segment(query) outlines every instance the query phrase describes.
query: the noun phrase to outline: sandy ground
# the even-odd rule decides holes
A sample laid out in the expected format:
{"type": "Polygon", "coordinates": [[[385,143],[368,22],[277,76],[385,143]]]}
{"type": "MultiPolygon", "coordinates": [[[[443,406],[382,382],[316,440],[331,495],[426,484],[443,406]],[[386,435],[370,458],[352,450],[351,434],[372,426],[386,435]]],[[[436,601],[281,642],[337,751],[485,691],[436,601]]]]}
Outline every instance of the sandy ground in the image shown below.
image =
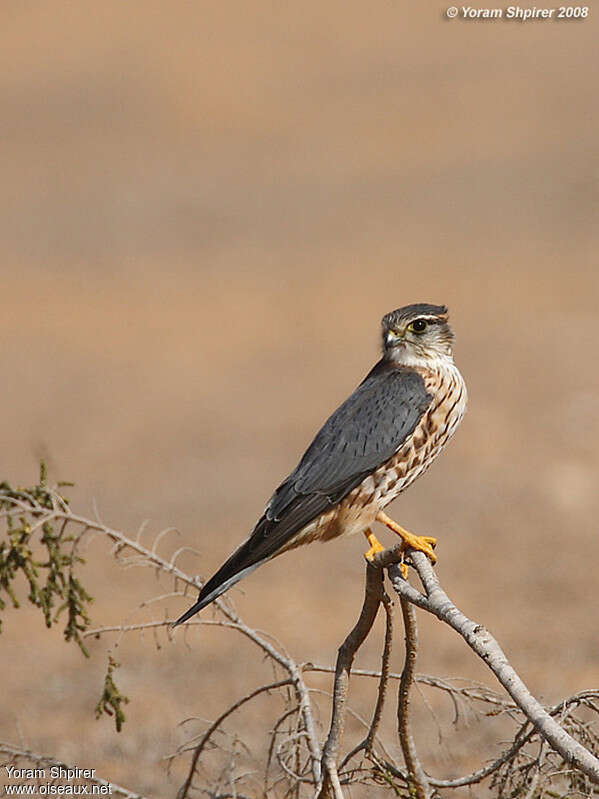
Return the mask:
{"type": "MultiPolygon", "coordinates": [[[[533,691],[548,703],[598,682],[597,614],[599,387],[596,368],[599,228],[597,13],[586,21],[518,24],[446,21],[441,6],[304,2],[300,5],[103,2],[4,3],[0,28],[2,311],[0,315],[2,362],[0,477],[25,486],[35,481],[39,457],[46,457],[53,480],[74,479],[73,507],[132,534],[148,518],[148,541],[164,527],[177,527],[180,538],[162,542],[164,555],[183,543],[199,551],[180,560],[189,573],[208,575],[251,528],[274,487],[287,474],[323,420],[361,379],[377,358],[379,319],[388,310],[413,301],[447,302],[457,334],[456,359],[470,387],[470,410],[454,441],[431,471],[390,509],[406,527],[439,537],[439,575],[458,605],[492,629],[533,691]]],[[[131,698],[125,730],[117,736],[109,719],[94,720],[109,639],[93,643],[90,662],[45,627],[37,611],[4,612],[0,737],[66,760],[153,797],[174,796],[184,765],[167,774],[164,759],[185,737],[178,723],[188,716],[212,717],[269,673],[247,645],[225,630],[196,629],[157,650],[152,636],[131,635],[119,647],[119,682],[131,698]]],[[[363,540],[350,539],[284,556],[251,576],[233,598],[247,622],[275,635],[297,659],[330,664],[361,603],[363,540]]],[[[138,612],[140,603],[170,588],[145,571],[118,571],[97,539],[86,567],[97,625],[179,614],[188,601],[174,598],[138,612]]],[[[419,700],[417,735],[427,769],[447,777],[494,754],[495,731],[474,725],[454,744],[449,724],[440,747],[435,720],[419,700]]],[[[459,640],[422,618],[420,672],[488,679],[459,640]]],[[[358,666],[376,667],[381,643],[380,626],[360,654],[358,666]]],[[[351,700],[368,716],[373,686],[354,680],[351,700]]],[[[267,716],[263,704],[239,724],[252,737],[267,716]]],[[[402,666],[399,635],[393,667],[402,666]]],[[[392,707],[384,728],[392,735],[392,707]]]]}

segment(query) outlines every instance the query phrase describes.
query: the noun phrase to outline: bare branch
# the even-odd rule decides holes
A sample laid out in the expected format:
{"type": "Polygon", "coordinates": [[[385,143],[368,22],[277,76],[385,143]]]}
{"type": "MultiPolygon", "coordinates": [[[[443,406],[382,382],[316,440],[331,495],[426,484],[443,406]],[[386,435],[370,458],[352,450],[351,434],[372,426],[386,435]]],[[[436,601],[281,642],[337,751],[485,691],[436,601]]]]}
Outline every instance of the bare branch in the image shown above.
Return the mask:
{"type": "MultiPolygon", "coordinates": [[[[244,622],[236,612],[223,600],[217,599],[214,604],[238,630],[248,637],[270,657],[287,671],[292,678],[294,687],[297,693],[308,737],[308,744],[311,755],[314,782],[320,782],[320,764],[321,758],[319,742],[314,723],[309,695],[301,670],[293,659],[283,654],[244,622]]],[[[201,588],[201,581],[188,575],[171,562],[159,556],[153,551],[130,539],[122,533],[99,522],[92,522],[74,514],[67,505],[62,512],[65,518],[103,533],[118,546],[132,549],[142,555],[144,561],[175,577],[185,584],[198,590],[201,588]]]]}
{"type": "MultiPolygon", "coordinates": [[[[449,695],[454,702],[459,698],[482,702],[485,706],[494,705],[497,709],[496,713],[503,712],[509,713],[514,710],[519,711],[518,706],[481,683],[467,681],[461,678],[442,678],[417,673],[414,677],[414,682],[441,690],[449,695]],[[466,682],[465,686],[459,687],[455,686],[452,682],[466,682]]],[[[320,664],[307,663],[300,666],[304,672],[335,673],[334,667],[320,664]]],[[[383,673],[379,670],[358,669],[352,667],[352,675],[380,679],[383,673]]],[[[402,675],[398,673],[389,671],[387,675],[389,680],[400,680],[402,675]]],[[[594,695],[595,691],[585,692],[594,695]]]]}
{"type": "MultiPolygon", "coordinates": [[[[188,774],[185,782],[177,795],[177,799],[185,799],[190,789],[200,755],[212,736],[221,725],[225,719],[242,706],[260,694],[279,688],[285,685],[290,685],[293,681],[290,679],[286,679],[264,686],[258,688],[243,697],[228,708],[211,724],[201,738],[199,742],[194,748],[194,752],[188,774]]],[[[184,747],[185,750],[190,747],[184,747]]]]}
{"type": "MultiPolygon", "coordinates": [[[[599,738],[590,721],[592,715],[599,715],[599,691],[585,691],[545,709],[532,697],[491,635],[457,609],[442,589],[432,567],[422,552],[409,553],[424,588],[420,592],[403,579],[397,565],[400,551],[396,548],[377,554],[366,570],[366,587],[359,620],[338,651],[332,695],[304,683],[306,673],[334,671],[329,667],[297,662],[276,639],[246,624],[226,599],[216,600],[214,619],[194,619],[185,626],[218,626],[238,631],[262,651],[274,672],[271,684],[262,685],[233,703],[216,720],[203,724],[203,732],[178,750],[193,753],[187,779],[179,795],[186,798],[191,790],[221,799],[238,795],[255,771],[239,771],[240,760],[250,753],[237,735],[224,732],[222,725],[231,714],[258,696],[277,689],[283,705],[270,729],[268,752],[259,791],[263,797],[275,795],[298,799],[309,785],[319,799],[342,799],[346,785],[376,783],[424,799],[431,796],[432,788],[451,789],[477,784],[489,776],[496,795],[532,799],[537,795],[590,796],[593,791],[590,780],[599,784],[599,738]],[[512,741],[494,761],[464,777],[445,780],[427,776],[418,759],[410,727],[409,698],[414,682],[445,692],[454,705],[455,722],[471,707],[477,717],[502,714],[520,724],[512,741]],[[509,694],[505,698],[482,685],[415,674],[417,634],[413,604],[426,610],[455,629],[494,673],[509,694]],[[407,770],[397,768],[378,733],[389,680],[399,679],[398,730],[407,770]],[[390,671],[393,624],[392,604],[382,588],[385,568],[400,599],[406,632],[406,661],[402,675],[390,671]],[[381,670],[352,669],[354,658],[372,628],[382,601],[387,616],[381,670]],[[350,673],[378,679],[377,698],[370,723],[347,704],[350,673]],[[313,714],[320,709],[315,696],[321,692],[332,699],[331,723],[322,756],[313,714]],[[351,714],[364,726],[363,740],[344,756],[340,755],[345,716],[351,714]],[[206,753],[215,746],[221,753],[215,762],[206,753]],[[205,782],[206,770],[212,771],[209,786],[205,782]],[[362,751],[365,757],[351,762],[362,751]]],[[[5,518],[10,532],[18,522],[28,536],[52,530],[52,540],[72,545],[67,579],[77,581],[75,565],[81,561],[79,555],[96,534],[111,540],[113,554],[122,566],[148,566],[172,579],[171,591],[141,603],[140,608],[201,587],[202,579],[189,576],[176,565],[185,547],[178,548],[168,559],[157,554],[161,541],[171,530],[162,531],[148,547],[141,544],[143,525],[135,540],[97,520],[91,521],[73,513],[66,501],[44,484],[30,491],[0,487],[0,519],[5,518]]],[[[78,616],[78,643],[90,636],[151,631],[161,646],[160,627],[165,627],[168,640],[174,638],[167,618],[91,628],[88,616],[78,616]]],[[[0,751],[12,756],[60,763],[30,752],[0,744],[0,751]]],[[[114,792],[131,799],[137,795],[113,785],[114,792]]]]}
{"type": "Polygon", "coordinates": [[[385,612],[385,636],[382,656],[381,671],[377,695],[377,700],[371,725],[364,743],[366,752],[371,752],[380,724],[386,695],[389,676],[393,637],[393,603],[383,588],[382,595],[382,602],[385,612]]]}
{"type": "Polygon", "coordinates": [[[271,765],[276,744],[276,740],[280,731],[279,729],[283,724],[287,720],[294,715],[299,714],[299,707],[296,705],[288,709],[276,720],[271,731],[270,740],[267,756],[264,777],[264,793],[267,794],[268,788],[268,782],[271,765]]]}
{"type": "Polygon", "coordinates": [[[393,587],[400,596],[433,614],[460,634],[477,655],[486,663],[509,694],[537,730],[567,763],[579,769],[595,782],[599,784],[599,760],[567,733],[535,699],[510,664],[497,642],[483,626],[467,618],[453,603],[442,588],[428,558],[422,553],[411,550],[410,556],[425,589],[426,596],[413,588],[402,576],[401,571],[397,565],[391,565],[388,570],[393,587]]]}
{"type": "Polygon", "coordinates": [[[323,781],[317,794],[320,799],[326,799],[332,792],[335,799],[343,799],[337,768],[337,760],[344,724],[344,712],[351,668],[355,654],[366,638],[371,630],[384,595],[382,570],[367,563],[365,592],[363,604],[359,619],[339,649],[335,673],[332,715],[329,733],[323,751],[322,759],[323,781]]]}
{"type": "Polygon", "coordinates": [[[339,767],[339,771],[342,771],[352,758],[361,751],[371,754],[381,720],[386,695],[390,672],[390,660],[392,648],[393,632],[393,603],[383,588],[382,602],[385,610],[385,637],[382,658],[381,671],[375,673],[379,680],[377,695],[377,700],[372,720],[365,738],[350,751],[344,758],[339,767]]]}
{"type": "MultiPolygon", "coordinates": [[[[33,494],[25,491],[11,492],[10,498],[11,506],[36,517],[36,525],[52,519],[58,523],[70,523],[79,527],[85,532],[89,531],[103,534],[114,543],[113,554],[118,558],[124,550],[134,551],[139,557],[129,559],[129,565],[152,566],[158,571],[171,576],[185,585],[197,590],[201,588],[202,582],[197,578],[192,578],[175,565],[175,563],[159,556],[155,550],[160,538],[172,530],[166,530],[159,534],[151,549],[141,544],[139,537],[135,540],[103,523],[99,518],[93,521],[74,513],[57,491],[47,489],[52,501],[51,509],[41,504],[33,494]]],[[[256,631],[245,623],[226,601],[217,598],[214,605],[235,628],[251,640],[290,675],[297,695],[307,734],[307,740],[311,758],[313,778],[316,784],[320,781],[321,759],[320,746],[313,718],[309,694],[303,678],[302,671],[293,659],[280,651],[256,631]]]]}
{"type": "Polygon", "coordinates": [[[409,711],[410,691],[413,683],[418,646],[418,638],[415,612],[412,605],[404,598],[400,596],[400,601],[405,631],[405,661],[398,694],[398,731],[401,746],[409,776],[410,788],[418,799],[430,799],[431,793],[426,775],[418,758],[411,728],[409,711]]]}

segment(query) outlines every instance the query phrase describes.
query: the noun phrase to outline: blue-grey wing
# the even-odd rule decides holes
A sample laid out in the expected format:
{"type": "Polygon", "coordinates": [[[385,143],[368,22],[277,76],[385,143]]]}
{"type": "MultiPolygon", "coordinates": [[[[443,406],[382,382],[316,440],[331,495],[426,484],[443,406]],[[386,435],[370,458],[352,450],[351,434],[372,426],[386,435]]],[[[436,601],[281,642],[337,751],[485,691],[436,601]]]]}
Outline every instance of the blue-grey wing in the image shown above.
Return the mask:
{"type": "Polygon", "coordinates": [[[390,459],[412,433],[432,400],[432,396],[427,392],[421,375],[413,370],[389,367],[385,364],[378,364],[354,392],[327,420],[307,450],[297,467],[271,498],[265,514],[269,520],[281,522],[297,498],[315,495],[328,498],[328,504],[338,502],[368,475],[390,459]]]}
{"type": "Polygon", "coordinates": [[[381,360],[353,393],[328,419],[310,445],[296,468],[274,493],[263,515],[250,535],[202,588],[198,601],[177,623],[186,620],[264,562],[278,553],[304,527],[340,501],[367,476],[389,460],[413,432],[432,400],[425,387],[422,377],[413,370],[395,367],[381,360]]]}

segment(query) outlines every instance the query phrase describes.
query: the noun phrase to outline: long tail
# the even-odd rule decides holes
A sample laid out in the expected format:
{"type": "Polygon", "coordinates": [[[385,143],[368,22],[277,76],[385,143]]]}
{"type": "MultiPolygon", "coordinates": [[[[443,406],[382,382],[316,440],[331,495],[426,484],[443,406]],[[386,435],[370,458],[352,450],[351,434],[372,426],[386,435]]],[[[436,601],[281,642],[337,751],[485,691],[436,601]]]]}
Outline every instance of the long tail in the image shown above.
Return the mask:
{"type": "Polygon", "coordinates": [[[248,542],[246,541],[235,551],[207,583],[202,587],[197,602],[173,624],[173,628],[183,623],[212,602],[247,575],[251,573],[270,558],[266,557],[259,560],[248,559],[248,542]]]}
{"type": "Polygon", "coordinates": [[[235,550],[217,572],[202,588],[196,604],[177,620],[173,626],[183,623],[261,565],[287,549],[297,532],[323,509],[330,507],[330,499],[324,495],[301,495],[296,492],[295,497],[284,507],[284,518],[271,518],[265,513],[257,523],[249,537],[235,550]]]}

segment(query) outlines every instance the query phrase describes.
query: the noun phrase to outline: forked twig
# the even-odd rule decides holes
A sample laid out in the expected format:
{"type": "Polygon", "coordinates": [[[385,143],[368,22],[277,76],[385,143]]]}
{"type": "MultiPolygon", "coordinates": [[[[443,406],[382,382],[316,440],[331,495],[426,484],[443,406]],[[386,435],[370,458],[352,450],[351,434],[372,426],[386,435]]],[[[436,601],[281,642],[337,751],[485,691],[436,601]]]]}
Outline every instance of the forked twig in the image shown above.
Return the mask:
{"type": "Polygon", "coordinates": [[[258,688],[243,697],[228,708],[211,724],[202,736],[198,744],[193,747],[193,753],[191,765],[186,779],[177,795],[177,799],[184,799],[188,794],[191,787],[197,764],[200,756],[206,745],[214,733],[221,725],[227,717],[257,696],[293,683],[292,679],[285,679],[258,688]]]}
{"type": "MultiPolygon", "coordinates": [[[[442,588],[429,560],[423,553],[411,550],[410,557],[425,589],[425,595],[412,587],[403,577],[397,564],[389,565],[388,572],[394,589],[402,598],[433,614],[460,634],[477,655],[484,661],[538,732],[563,758],[566,763],[579,769],[595,783],[599,783],[599,760],[561,727],[533,696],[511,665],[494,637],[481,625],[467,618],[453,603],[442,588]]],[[[384,552],[374,558],[385,556],[384,552]]]]}
{"type": "MultiPolygon", "coordinates": [[[[34,515],[38,527],[51,520],[59,524],[71,524],[79,528],[74,540],[75,545],[87,532],[104,534],[113,544],[113,554],[118,560],[124,550],[132,551],[140,557],[132,558],[131,565],[152,566],[159,572],[169,575],[178,583],[196,590],[201,589],[202,581],[190,576],[173,563],[156,553],[156,543],[150,548],[143,545],[139,539],[132,539],[120,531],[110,527],[99,520],[90,520],[75,513],[57,491],[48,489],[48,495],[51,499],[51,509],[41,504],[31,492],[24,491],[10,492],[11,508],[34,515]]],[[[294,660],[268,641],[263,635],[245,623],[237,613],[223,600],[217,599],[214,604],[232,626],[252,641],[270,658],[287,672],[295,690],[304,724],[314,783],[318,783],[320,779],[321,759],[319,740],[314,722],[309,694],[301,669],[294,660]]],[[[100,628],[97,633],[106,631],[100,628]]],[[[11,513],[10,508],[4,515],[11,513]]]]}
{"type": "Polygon", "coordinates": [[[382,656],[381,670],[377,674],[379,680],[376,705],[371,723],[365,738],[346,755],[338,768],[340,773],[353,757],[361,751],[365,751],[368,755],[372,752],[382,715],[390,673],[390,664],[393,636],[393,603],[383,588],[382,602],[385,612],[385,637],[382,656]]]}
{"type": "Polygon", "coordinates": [[[339,778],[337,764],[338,753],[344,725],[344,712],[352,663],[355,655],[371,630],[384,595],[382,570],[367,563],[366,570],[366,581],[364,599],[359,619],[338,650],[334,684],[332,714],[329,732],[323,751],[322,760],[322,782],[316,795],[320,799],[326,799],[332,794],[337,799],[344,799],[339,778]]]}
{"type": "MultiPolygon", "coordinates": [[[[238,768],[239,738],[235,736],[228,763],[210,790],[192,783],[201,770],[200,759],[222,731],[222,723],[241,706],[274,689],[284,696],[285,708],[273,726],[264,778],[264,796],[271,796],[282,780],[284,796],[297,798],[306,787],[320,799],[342,799],[345,784],[383,781],[396,792],[407,789],[412,796],[428,799],[433,788],[456,788],[475,784],[492,775],[500,795],[515,795],[531,799],[555,780],[570,779],[570,795],[590,795],[590,780],[599,784],[599,760],[591,753],[599,750],[599,738],[588,721],[588,713],[599,714],[598,691],[585,691],[545,710],[529,693],[491,634],[458,610],[441,587],[433,569],[423,552],[408,552],[424,589],[420,592],[403,579],[398,564],[400,553],[398,547],[377,554],[367,567],[364,600],[358,621],[339,649],[333,686],[331,724],[322,756],[314,717],[316,688],[308,688],[303,678],[308,671],[331,671],[330,667],[296,662],[277,641],[246,624],[228,603],[220,599],[214,603],[222,618],[193,620],[188,626],[220,626],[239,631],[266,655],[273,667],[273,682],[255,689],[232,704],[193,741],[179,749],[194,754],[180,797],[187,796],[192,787],[213,797],[243,796],[238,790],[251,772],[233,773],[238,768]],[[491,708],[490,715],[506,714],[513,719],[526,719],[505,751],[490,764],[466,776],[444,780],[426,775],[415,751],[410,725],[409,706],[410,690],[415,681],[445,691],[453,703],[457,721],[463,703],[475,702],[491,708]],[[451,681],[415,675],[417,640],[414,605],[431,613],[457,631],[492,670],[511,698],[504,698],[483,686],[455,686],[451,681]],[[356,669],[353,673],[378,679],[377,699],[370,723],[347,705],[348,685],[355,655],[373,627],[381,602],[386,612],[385,641],[380,672],[356,669]],[[377,734],[390,679],[399,679],[398,732],[408,772],[396,767],[377,734]],[[392,604],[382,585],[386,568],[400,600],[406,633],[406,662],[401,675],[389,671],[393,626],[392,604]],[[366,736],[338,764],[345,713],[355,715],[364,727],[366,736]],[[537,754],[526,745],[541,738],[537,754]],[[270,778],[271,764],[278,764],[278,774],[270,778]],[[350,762],[362,751],[366,760],[350,762]]],[[[173,590],[161,599],[182,594],[181,587],[199,589],[202,580],[190,577],[175,564],[181,548],[168,560],[156,554],[160,536],[151,547],[142,546],[140,533],[135,540],[97,521],[91,521],[75,514],[57,492],[46,488],[45,483],[30,492],[0,487],[0,518],[7,518],[11,530],[12,517],[17,515],[27,535],[47,529],[44,524],[55,524],[59,539],[73,543],[71,565],[77,563],[76,548],[85,535],[103,534],[113,543],[113,554],[124,565],[148,565],[174,579],[173,590]],[[134,557],[123,558],[125,550],[134,557]]],[[[80,628],[80,638],[108,633],[156,631],[169,625],[168,619],[89,629],[88,618],[80,628]]],[[[26,750],[0,745],[0,751],[12,756],[59,763],[26,750]]],[[[113,785],[124,796],[130,799],[138,795],[113,785]]]]}

